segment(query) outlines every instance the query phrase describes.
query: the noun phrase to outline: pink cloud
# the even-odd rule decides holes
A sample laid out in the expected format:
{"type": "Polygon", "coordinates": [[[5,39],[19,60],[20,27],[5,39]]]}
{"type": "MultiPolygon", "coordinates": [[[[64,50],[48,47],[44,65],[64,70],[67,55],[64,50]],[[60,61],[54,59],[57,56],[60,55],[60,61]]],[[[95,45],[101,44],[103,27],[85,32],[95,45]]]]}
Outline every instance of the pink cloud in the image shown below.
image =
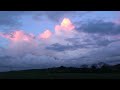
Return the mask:
{"type": "Polygon", "coordinates": [[[64,18],[60,25],[56,25],[55,28],[55,32],[58,33],[62,30],[65,31],[70,31],[74,29],[75,27],[70,20],[71,19],[65,18],[64,18]]]}
{"type": "Polygon", "coordinates": [[[8,34],[4,34],[0,32],[0,35],[1,37],[9,39],[10,36],[8,34]]]}
{"type": "Polygon", "coordinates": [[[53,54],[50,50],[46,50],[45,47],[55,43],[60,43],[65,44],[68,42],[64,40],[66,37],[70,37],[68,35],[74,34],[69,32],[71,31],[74,32],[73,29],[74,29],[74,25],[72,23],[68,18],[64,18],[60,25],[56,25],[55,29],[55,33],[53,33],[49,30],[48,29],[46,30],[42,33],[41,33],[37,36],[36,36],[32,33],[26,33],[26,32],[21,30],[17,30],[13,32],[5,34],[5,33],[0,32],[0,36],[9,40],[10,42],[9,41],[7,50],[9,55],[18,56],[16,55],[20,56],[18,55],[22,56],[25,55],[29,53],[36,55],[53,55],[54,51],[53,54]],[[61,31],[59,32],[64,31],[62,32],[60,37],[56,35],[54,34],[56,34],[56,30],[58,30],[57,32],[61,31]],[[66,32],[70,33],[66,35],[66,32]]]}
{"type": "Polygon", "coordinates": [[[0,37],[1,36],[10,40],[13,42],[17,42],[22,41],[30,42],[30,40],[32,40],[34,36],[33,34],[27,34],[23,31],[22,30],[18,30],[9,34],[6,34],[0,33],[0,37]]]}
{"type": "Polygon", "coordinates": [[[62,42],[66,42],[64,40],[64,38],[68,37],[72,37],[73,34],[74,36],[74,29],[75,27],[72,23],[68,18],[64,18],[60,25],[56,25],[55,28],[55,33],[52,33],[49,29],[48,31],[48,29],[44,31],[45,32],[39,34],[38,36],[34,36],[34,34],[32,33],[27,33],[21,30],[17,30],[13,32],[5,34],[4,33],[0,33],[0,36],[9,39],[7,40],[11,40],[10,41],[9,47],[16,48],[14,47],[18,48],[18,46],[21,47],[23,47],[23,45],[27,45],[25,47],[30,45],[34,47],[38,47],[39,44],[39,48],[45,47],[45,45],[49,45],[60,41],[62,42]],[[60,37],[55,35],[57,34],[56,33],[59,33],[60,31],[61,33],[60,37]],[[70,34],[67,34],[68,33],[70,34]]]}
{"type": "Polygon", "coordinates": [[[29,39],[24,33],[23,31],[14,31],[16,32],[12,33],[12,37],[10,37],[11,40],[15,42],[23,40],[28,41],[29,39]]]}
{"type": "Polygon", "coordinates": [[[50,38],[52,34],[50,31],[51,30],[48,30],[44,31],[41,35],[40,33],[39,38],[46,39],[50,38]]]}

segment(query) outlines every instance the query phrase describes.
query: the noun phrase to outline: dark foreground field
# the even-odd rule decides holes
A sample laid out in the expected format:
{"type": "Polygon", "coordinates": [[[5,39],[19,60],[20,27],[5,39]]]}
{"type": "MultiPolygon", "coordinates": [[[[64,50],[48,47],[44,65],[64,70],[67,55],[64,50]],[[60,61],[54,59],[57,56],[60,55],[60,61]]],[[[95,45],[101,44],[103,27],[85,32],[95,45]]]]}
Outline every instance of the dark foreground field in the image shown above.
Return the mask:
{"type": "Polygon", "coordinates": [[[120,73],[62,73],[58,72],[60,73],[56,72],[45,72],[31,71],[17,71],[13,72],[8,72],[0,73],[0,79],[120,79],[120,73]]]}

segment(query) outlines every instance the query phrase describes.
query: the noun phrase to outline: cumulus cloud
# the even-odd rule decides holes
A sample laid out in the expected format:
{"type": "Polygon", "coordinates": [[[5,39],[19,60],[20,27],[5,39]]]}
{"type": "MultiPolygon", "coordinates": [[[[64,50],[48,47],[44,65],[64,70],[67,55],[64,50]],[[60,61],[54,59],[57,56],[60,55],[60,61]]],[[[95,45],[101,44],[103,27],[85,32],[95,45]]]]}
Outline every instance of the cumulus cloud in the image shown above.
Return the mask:
{"type": "MultiPolygon", "coordinates": [[[[11,32],[6,33],[0,32],[0,37],[2,37],[9,40],[9,44],[7,48],[0,48],[0,65],[3,69],[5,65],[6,66],[17,69],[38,68],[44,68],[58,66],[64,65],[67,66],[79,66],[83,64],[91,64],[97,62],[111,62],[115,60],[118,62],[119,57],[120,41],[119,29],[119,25],[112,22],[102,22],[104,21],[96,22],[92,22],[84,25],[79,28],[76,28],[75,26],[69,18],[64,18],[61,23],[57,23],[59,24],[54,27],[55,30],[52,32],[48,29],[38,35],[35,35],[31,33],[28,33],[22,30],[18,30],[11,32]]],[[[8,68],[6,69],[4,70],[8,70],[8,68]]]]}
{"type": "Polygon", "coordinates": [[[60,25],[56,25],[55,29],[56,31],[63,30],[73,30],[75,27],[72,23],[68,18],[64,18],[60,25]]]}
{"type": "Polygon", "coordinates": [[[81,12],[75,11],[0,11],[0,31],[7,31],[5,32],[12,31],[10,30],[21,28],[19,27],[23,26],[23,24],[21,20],[23,16],[27,16],[25,15],[31,16],[33,20],[37,20],[41,21],[46,20],[43,18],[47,18],[45,19],[48,20],[58,22],[65,17],[74,17],[76,12],[76,15],[83,15],[90,12],[86,11],[79,11],[81,12]]]}
{"type": "Polygon", "coordinates": [[[52,34],[50,30],[48,30],[44,31],[41,35],[40,33],[39,38],[46,39],[50,38],[52,34]]]}

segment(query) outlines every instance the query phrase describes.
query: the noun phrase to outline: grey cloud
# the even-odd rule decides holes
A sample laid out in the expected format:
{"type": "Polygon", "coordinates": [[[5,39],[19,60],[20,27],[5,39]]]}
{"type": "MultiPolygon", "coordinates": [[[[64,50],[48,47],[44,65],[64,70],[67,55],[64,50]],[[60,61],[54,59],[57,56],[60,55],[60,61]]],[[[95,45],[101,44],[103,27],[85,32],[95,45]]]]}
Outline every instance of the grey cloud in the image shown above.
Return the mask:
{"type": "Polygon", "coordinates": [[[41,55],[43,56],[37,56],[30,54],[28,55],[26,55],[22,57],[18,57],[4,56],[0,57],[0,68],[4,68],[2,69],[0,69],[0,71],[4,71],[19,70],[31,69],[35,69],[40,68],[38,69],[42,68],[46,68],[60,66],[62,65],[62,62],[59,60],[55,60],[55,58],[54,57],[46,56],[41,55]]]}
{"type": "Polygon", "coordinates": [[[71,14],[74,15],[72,14],[77,12],[75,11],[37,11],[35,15],[33,17],[38,19],[36,20],[40,20],[42,16],[47,16],[50,20],[55,21],[59,21],[59,19],[63,17],[68,16],[71,14]]]}
{"type": "Polygon", "coordinates": [[[48,17],[50,20],[54,21],[59,22],[59,20],[65,17],[75,17],[73,18],[84,15],[91,12],[92,11],[37,11],[35,15],[34,14],[34,18],[37,18],[37,20],[41,20],[43,18],[41,18],[43,15],[48,17]]]}
{"type": "Polygon", "coordinates": [[[80,12],[76,11],[0,11],[0,29],[2,30],[6,30],[6,31],[10,29],[11,28],[17,28],[17,27],[22,25],[22,23],[20,21],[21,16],[24,15],[32,15],[33,17],[33,19],[40,20],[42,19],[42,16],[46,16],[52,21],[60,22],[58,21],[64,17],[66,17],[73,16],[74,18],[76,12],[76,15],[80,15],[88,13],[88,11],[78,11],[80,12]]]}
{"type": "Polygon", "coordinates": [[[76,50],[82,48],[89,48],[94,47],[94,48],[98,46],[91,44],[77,44],[71,45],[67,44],[69,45],[63,45],[58,43],[54,43],[56,44],[52,44],[51,46],[46,47],[46,49],[51,50],[58,51],[58,52],[62,51],[71,50],[76,50]]]}
{"type": "Polygon", "coordinates": [[[87,39],[86,37],[82,39],[82,40],[81,42],[81,38],[67,38],[66,41],[68,41],[72,43],[74,45],[83,45],[86,49],[88,45],[89,47],[91,44],[91,46],[95,47],[99,46],[98,47],[102,46],[106,46],[114,42],[120,41],[118,40],[120,39],[113,40],[109,40],[103,36],[99,35],[95,36],[97,35],[92,34],[88,34],[88,35],[87,39]]]}
{"type": "Polygon", "coordinates": [[[35,20],[41,20],[42,16],[46,16],[52,21],[57,21],[57,23],[60,19],[60,18],[74,15],[74,13],[78,12],[76,11],[0,11],[0,30],[4,30],[7,31],[13,28],[14,29],[15,29],[21,26],[22,24],[20,21],[22,15],[29,15],[33,16],[33,19],[38,18],[35,20]]]}
{"type": "Polygon", "coordinates": [[[95,33],[105,35],[105,34],[110,35],[112,35],[120,33],[120,25],[116,25],[115,23],[111,22],[97,21],[93,20],[95,21],[91,21],[86,24],[84,24],[80,27],[76,29],[79,31],[83,31],[89,33],[95,33]]]}
{"type": "Polygon", "coordinates": [[[60,19],[61,16],[68,15],[72,13],[75,13],[75,11],[0,11],[0,26],[6,25],[7,26],[13,26],[19,24],[19,19],[20,17],[18,16],[22,15],[26,15],[26,14],[34,16],[39,16],[37,17],[41,16],[40,17],[43,15],[46,16],[50,19],[56,20],[60,19]]]}
{"type": "Polygon", "coordinates": [[[103,62],[109,64],[119,64],[120,62],[120,54],[118,50],[120,49],[120,47],[107,47],[109,46],[102,48],[97,48],[95,51],[94,49],[92,50],[87,54],[86,54],[83,56],[82,57],[80,56],[77,57],[72,59],[68,59],[71,61],[71,60],[75,60],[76,63],[78,63],[78,65],[86,64],[90,65],[89,64],[99,63],[97,62],[103,62]]]}
{"type": "Polygon", "coordinates": [[[20,16],[23,15],[27,14],[29,12],[21,11],[0,11],[0,26],[1,30],[9,30],[9,28],[13,28],[17,27],[21,25],[21,22],[18,20],[20,20],[20,16]]]}
{"type": "Polygon", "coordinates": [[[96,37],[96,38],[91,36],[90,38],[92,39],[90,39],[88,38],[82,41],[80,41],[80,38],[69,38],[65,40],[68,41],[72,43],[72,45],[71,45],[68,43],[67,45],[63,45],[58,43],[53,44],[50,46],[46,47],[46,49],[58,51],[72,50],[76,50],[82,48],[96,48],[105,47],[112,43],[119,41],[120,40],[110,40],[102,38],[98,37],[100,38],[96,37]]]}
{"type": "Polygon", "coordinates": [[[18,22],[17,23],[18,16],[24,13],[25,12],[21,12],[17,11],[19,12],[15,11],[0,11],[0,25],[10,25],[11,26],[15,24],[15,26],[18,22]]]}
{"type": "MultiPolygon", "coordinates": [[[[79,66],[83,64],[91,64],[101,62],[106,62],[108,63],[113,62],[113,64],[115,60],[115,64],[116,63],[120,61],[118,60],[120,55],[119,51],[120,47],[118,42],[114,42],[112,43],[107,46],[103,48],[98,48],[94,50],[91,50],[87,55],[87,53],[83,55],[78,54],[78,56],[74,57],[76,58],[64,59],[63,57],[63,60],[59,59],[56,60],[54,57],[46,56],[37,56],[30,54],[26,55],[22,57],[14,57],[3,55],[5,56],[0,56],[0,67],[3,68],[5,68],[0,71],[5,70],[17,70],[28,69],[39,68],[43,68],[59,66],[63,65],[68,66],[75,66],[75,67],[79,66]]],[[[59,44],[56,44],[52,46],[59,46],[60,50],[61,51],[65,50],[69,49],[67,50],[72,50],[73,46],[68,47],[64,45],[59,44]],[[64,49],[61,49],[62,48],[64,49]]],[[[78,52],[74,52],[74,54],[77,54],[77,53],[78,52]]],[[[58,50],[59,50],[59,49],[55,49],[58,50]]]]}
{"type": "Polygon", "coordinates": [[[114,62],[117,63],[115,62],[120,60],[120,55],[119,51],[120,47],[119,44],[120,42],[118,41],[119,42],[114,42],[109,45],[109,46],[101,48],[97,48],[96,50],[92,50],[89,54],[84,57],[86,59],[90,60],[90,58],[91,58],[93,62],[103,62],[108,63],[112,62],[114,65],[114,62]]]}
{"type": "Polygon", "coordinates": [[[76,48],[77,47],[75,47],[68,45],[62,45],[58,43],[54,43],[56,44],[52,44],[51,46],[46,47],[46,49],[52,50],[59,51],[72,50],[76,48]]]}

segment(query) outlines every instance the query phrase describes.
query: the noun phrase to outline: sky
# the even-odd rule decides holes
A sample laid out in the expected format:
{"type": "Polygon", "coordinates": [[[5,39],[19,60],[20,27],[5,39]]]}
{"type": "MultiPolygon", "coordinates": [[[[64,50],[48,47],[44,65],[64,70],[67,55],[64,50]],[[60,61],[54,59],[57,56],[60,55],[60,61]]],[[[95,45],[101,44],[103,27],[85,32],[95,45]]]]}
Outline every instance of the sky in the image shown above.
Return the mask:
{"type": "Polygon", "coordinates": [[[52,67],[66,66],[79,67],[84,64],[90,65],[96,63],[103,62],[109,64],[119,64],[120,62],[120,12],[118,11],[0,11],[0,71],[20,70],[29,69],[49,68],[52,67]]]}

